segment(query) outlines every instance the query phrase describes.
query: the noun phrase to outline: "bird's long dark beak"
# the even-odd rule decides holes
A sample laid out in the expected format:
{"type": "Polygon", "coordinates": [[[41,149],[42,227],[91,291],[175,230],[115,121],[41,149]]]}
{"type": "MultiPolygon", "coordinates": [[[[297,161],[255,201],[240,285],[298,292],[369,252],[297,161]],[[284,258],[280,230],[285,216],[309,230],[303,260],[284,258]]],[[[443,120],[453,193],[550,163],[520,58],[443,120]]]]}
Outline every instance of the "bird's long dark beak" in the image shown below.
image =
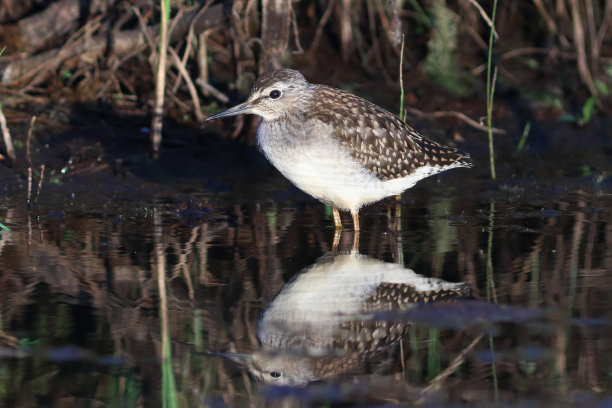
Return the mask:
{"type": "Polygon", "coordinates": [[[210,356],[218,357],[232,361],[242,366],[248,366],[250,361],[252,360],[252,356],[248,354],[237,353],[219,352],[207,351],[206,354],[210,356]]]}
{"type": "Polygon", "coordinates": [[[224,117],[236,116],[236,115],[252,113],[253,106],[248,103],[248,101],[238,105],[207,117],[205,120],[207,121],[224,117]]]}

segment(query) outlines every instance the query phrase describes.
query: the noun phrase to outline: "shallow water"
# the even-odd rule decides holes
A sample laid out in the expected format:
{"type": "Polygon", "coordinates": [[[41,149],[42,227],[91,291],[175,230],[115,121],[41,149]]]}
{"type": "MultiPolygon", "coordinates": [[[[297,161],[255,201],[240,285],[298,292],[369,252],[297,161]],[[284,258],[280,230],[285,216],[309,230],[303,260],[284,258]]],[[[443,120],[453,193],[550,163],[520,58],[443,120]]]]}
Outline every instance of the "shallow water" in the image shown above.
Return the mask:
{"type": "MultiPolygon", "coordinates": [[[[473,148],[477,168],[451,171],[420,183],[397,202],[393,197],[362,210],[358,254],[354,251],[350,217],[344,213],[345,230],[334,252],[331,211],[297,190],[267,165],[255,149],[221,141],[219,146],[167,147],[161,162],[134,159],[128,164],[61,171],[57,165],[53,183],[46,183],[35,206],[27,208],[24,179],[9,185],[1,198],[0,221],[7,229],[0,234],[0,313],[1,325],[0,396],[7,406],[158,406],[166,402],[180,406],[267,406],[419,404],[423,406],[489,406],[496,401],[505,406],[610,406],[612,374],[612,204],[607,141],[576,152],[569,144],[551,147],[548,153],[509,154],[499,159],[499,181],[488,177],[486,153],[473,148]],[[446,301],[424,302],[439,287],[461,289],[446,301]],[[379,302],[392,288],[411,287],[412,298],[399,295],[397,302],[379,302]],[[254,368],[254,356],[267,365],[265,370],[254,368]],[[292,379],[289,386],[278,387],[279,379],[292,379]],[[556,148],[566,159],[560,169],[556,148]],[[175,162],[183,154],[194,161],[175,162]]],[[[107,163],[114,153],[105,145],[107,163]]]]}

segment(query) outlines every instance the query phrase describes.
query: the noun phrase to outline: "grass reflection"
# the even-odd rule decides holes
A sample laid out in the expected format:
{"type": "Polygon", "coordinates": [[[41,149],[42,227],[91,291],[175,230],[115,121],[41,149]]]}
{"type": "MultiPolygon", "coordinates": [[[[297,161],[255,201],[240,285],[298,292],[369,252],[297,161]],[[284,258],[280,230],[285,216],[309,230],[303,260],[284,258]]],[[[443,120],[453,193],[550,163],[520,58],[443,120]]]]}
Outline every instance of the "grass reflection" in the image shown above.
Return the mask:
{"type": "Polygon", "coordinates": [[[160,214],[156,212],[154,216],[155,261],[155,266],[157,274],[157,278],[159,299],[159,307],[161,338],[162,342],[161,351],[162,390],[161,388],[162,407],[166,408],[174,408],[178,406],[177,401],[177,396],[172,359],[171,341],[168,324],[168,306],[166,286],[166,261],[164,252],[163,233],[163,227],[160,214]]]}

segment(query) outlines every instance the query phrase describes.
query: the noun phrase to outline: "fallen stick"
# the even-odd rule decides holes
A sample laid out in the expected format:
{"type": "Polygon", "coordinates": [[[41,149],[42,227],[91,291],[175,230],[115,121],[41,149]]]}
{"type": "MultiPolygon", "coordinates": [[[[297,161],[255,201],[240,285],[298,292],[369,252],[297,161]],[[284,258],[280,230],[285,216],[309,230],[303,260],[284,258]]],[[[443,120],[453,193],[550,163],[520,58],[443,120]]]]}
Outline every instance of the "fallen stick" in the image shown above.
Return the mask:
{"type": "MultiPolygon", "coordinates": [[[[408,107],[407,106],[406,111],[416,116],[424,118],[454,117],[459,119],[465,122],[469,125],[479,130],[488,131],[487,125],[480,124],[463,113],[455,111],[439,111],[431,113],[426,113],[417,109],[408,107]]],[[[492,128],[492,132],[496,134],[504,134],[507,132],[505,130],[497,128],[492,128]]]]}

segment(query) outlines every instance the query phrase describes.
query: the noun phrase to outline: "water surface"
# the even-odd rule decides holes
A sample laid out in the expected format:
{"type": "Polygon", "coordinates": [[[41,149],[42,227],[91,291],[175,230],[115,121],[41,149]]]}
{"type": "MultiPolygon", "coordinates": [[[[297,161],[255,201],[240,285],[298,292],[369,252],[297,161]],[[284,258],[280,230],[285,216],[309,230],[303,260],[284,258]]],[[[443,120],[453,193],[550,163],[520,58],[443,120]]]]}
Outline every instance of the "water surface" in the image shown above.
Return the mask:
{"type": "Polygon", "coordinates": [[[453,170],[418,184],[397,202],[393,197],[362,210],[359,246],[355,252],[349,215],[344,213],[345,228],[338,248],[334,248],[331,210],[298,191],[272,169],[255,149],[229,140],[169,144],[161,161],[120,157],[109,143],[103,147],[102,161],[79,168],[48,164],[47,179],[35,206],[26,207],[26,179],[14,176],[1,199],[0,222],[9,229],[0,234],[0,318],[1,326],[0,395],[6,406],[158,406],[170,401],[182,406],[266,406],[284,402],[290,406],[342,404],[350,405],[419,404],[426,406],[488,406],[497,400],[505,406],[609,406],[612,375],[612,203],[607,140],[594,138],[600,142],[579,150],[560,140],[545,150],[501,154],[498,162],[500,178],[493,182],[488,175],[486,151],[470,145],[477,168],[453,170]],[[449,301],[425,303],[417,296],[397,306],[371,307],[368,299],[409,281],[414,276],[454,288],[470,288],[449,301]],[[276,375],[292,375],[280,369],[263,382],[245,361],[258,353],[303,367],[334,360],[335,368],[279,388],[276,375]],[[363,339],[382,328],[387,335],[367,354],[351,354],[363,339]],[[356,300],[350,313],[328,308],[334,297],[356,300]],[[298,299],[322,300],[310,316],[294,294],[296,285],[300,287],[298,299]],[[304,317],[276,318],[273,324],[261,317],[302,310],[304,317]],[[323,277],[315,283],[313,271],[323,277]]]}

